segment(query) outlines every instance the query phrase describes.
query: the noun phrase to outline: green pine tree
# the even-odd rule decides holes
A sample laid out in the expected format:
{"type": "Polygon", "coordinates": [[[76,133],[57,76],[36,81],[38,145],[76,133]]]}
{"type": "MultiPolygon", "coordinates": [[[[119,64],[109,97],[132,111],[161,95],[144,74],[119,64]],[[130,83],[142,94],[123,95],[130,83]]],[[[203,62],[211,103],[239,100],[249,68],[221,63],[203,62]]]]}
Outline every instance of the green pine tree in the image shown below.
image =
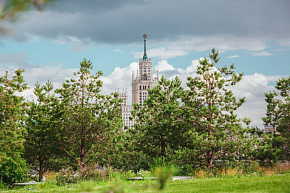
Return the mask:
{"type": "Polygon", "coordinates": [[[17,95],[17,93],[21,92],[27,88],[26,84],[24,84],[23,76],[21,75],[23,71],[19,69],[12,73],[5,72],[7,73],[2,77],[0,77],[0,148],[0,183],[9,183],[25,181],[27,177],[27,166],[25,162],[21,157],[24,148],[23,147],[24,139],[22,134],[26,132],[23,126],[23,121],[25,118],[25,110],[27,106],[24,101],[24,98],[17,95]]]}
{"type": "Polygon", "coordinates": [[[102,83],[99,79],[102,74],[100,71],[93,76],[90,72],[92,69],[92,63],[84,59],[80,64],[80,70],[75,73],[76,79],[67,80],[67,82],[63,84],[61,89],[57,89],[56,92],[59,96],[62,116],[59,123],[61,126],[59,130],[59,134],[61,139],[60,142],[63,149],[68,155],[76,161],[81,169],[87,164],[93,161],[100,162],[98,155],[105,153],[106,149],[105,147],[110,142],[110,138],[117,133],[122,126],[122,120],[120,110],[121,112],[120,104],[117,98],[117,94],[105,95],[100,94],[102,83]]]}
{"type": "Polygon", "coordinates": [[[209,56],[212,60],[212,62],[208,59],[201,60],[200,64],[197,68],[197,72],[198,76],[194,77],[188,77],[188,81],[187,85],[189,89],[185,93],[182,98],[184,111],[184,121],[190,129],[186,134],[187,136],[187,144],[182,153],[184,161],[191,162],[193,165],[206,168],[209,172],[217,163],[213,161],[217,159],[224,161],[233,161],[238,157],[247,157],[247,156],[253,147],[252,140],[247,134],[249,132],[249,128],[245,128],[241,125],[241,121],[249,125],[250,120],[246,119],[238,119],[236,114],[234,112],[245,102],[244,98],[237,100],[232,91],[227,87],[233,86],[242,79],[243,72],[238,74],[234,73],[234,65],[229,66],[231,68],[223,67],[217,70],[216,65],[219,62],[218,53],[213,47],[212,52],[209,56]]]}
{"type": "Polygon", "coordinates": [[[178,77],[172,80],[166,80],[163,75],[157,86],[148,90],[148,97],[142,108],[137,104],[134,105],[134,109],[131,115],[136,116],[136,123],[133,130],[132,129],[135,151],[144,153],[148,161],[152,162],[153,159],[160,158],[164,161],[168,161],[172,159],[175,153],[175,150],[179,149],[183,141],[183,127],[180,127],[182,120],[180,101],[180,98],[183,92],[183,88],[181,86],[181,82],[178,77]]]}
{"type": "Polygon", "coordinates": [[[53,87],[52,83],[48,81],[45,86],[41,86],[38,82],[35,87],[34,92],[38,100],[30,102],[29,108],[27,111],[27,118],[25,123],[26,131],[27,131],[24,136],[26,140],[24,144],[25,148],[24,157],[27,161],[34,169],[38,171],[39,182],[40,182],[45,171],[50,170],[60,170],[63,165],[64,167],[64,159],[60,159],[63,157],[64,153],[60,148],[59,143],[56,137],[57,136],[57,132],[59,116],[58,101],[53,92],[53,87]]]}
{"type": "MultiPolygon", "coordinates": [[[[265,93],[265,94],[267,105],[266,117],[262,118],[263,122],[267,125],[271,125],[272,127],[276,129],[274,136],[277,137],[282,137],[284,138],[284,142],[279,148],[284,152],[286,157],[285,158],[289,159],[290,157],[290,153],[289,149],[290,145],[290,77],[286,78],[283,78],[277,81],[276,87],[275,87],[278,91],[279,92],[272,91],[274,92],[265,93]]],[[[279,154],[283,156],[281,153],[279,154]]]]}

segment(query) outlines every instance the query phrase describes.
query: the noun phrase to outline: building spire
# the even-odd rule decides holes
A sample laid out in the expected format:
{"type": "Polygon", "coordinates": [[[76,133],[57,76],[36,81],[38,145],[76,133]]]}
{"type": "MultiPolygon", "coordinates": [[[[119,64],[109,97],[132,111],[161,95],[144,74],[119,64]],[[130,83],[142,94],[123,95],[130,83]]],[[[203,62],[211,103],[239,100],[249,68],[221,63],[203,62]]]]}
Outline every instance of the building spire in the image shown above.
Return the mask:
{"type": "Polygon", "coordinates": [[[144,41],[144,51],[143,60],[148,61],[148,57],[146,53],[146,41],[147,35],[145,34],[143,35],[144,41]]]}

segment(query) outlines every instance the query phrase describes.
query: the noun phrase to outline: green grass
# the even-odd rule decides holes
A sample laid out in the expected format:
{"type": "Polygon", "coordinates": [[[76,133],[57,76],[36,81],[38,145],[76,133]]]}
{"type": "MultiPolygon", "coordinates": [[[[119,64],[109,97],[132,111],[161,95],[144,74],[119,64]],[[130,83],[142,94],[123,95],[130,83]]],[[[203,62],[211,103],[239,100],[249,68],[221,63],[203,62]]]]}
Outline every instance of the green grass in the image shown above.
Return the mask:
{"type": "MultiPolygon", "coordinates": [[[[162,192],[169,193],[181,193],[200,192],[204,193],[211,192],[217,193],[218,192],[257,192],[262,193],[271,192],[275,193],[290,192],[290,174],[285,175],[265,176],[251,176],[249,177],[245,176],[238,178],[237,177],[231,178],[213,178],[197,179],[180,181],[180,180],[168,183],[165,190],[162,192]]],[[[143,193],[150,192],[158,192],[156,184],[158,182],[151,180],[153,181],[134,181],[116,182],[112,181],[103,183],[99,182],[85,182],[85,183],[67,186],[59,186],[51,184],[47,185],[43,184],[34,187],[37,189],[28,190],[29,186],[22,189],[14,190],[2,190],[2,192],[12,193],[33,192],[51,192],[55,193],[62,192],[103,192],[111,188],[115,189],[115,191],[122,188],[126,192],[133,193],[138,192],[143,193]]]]}

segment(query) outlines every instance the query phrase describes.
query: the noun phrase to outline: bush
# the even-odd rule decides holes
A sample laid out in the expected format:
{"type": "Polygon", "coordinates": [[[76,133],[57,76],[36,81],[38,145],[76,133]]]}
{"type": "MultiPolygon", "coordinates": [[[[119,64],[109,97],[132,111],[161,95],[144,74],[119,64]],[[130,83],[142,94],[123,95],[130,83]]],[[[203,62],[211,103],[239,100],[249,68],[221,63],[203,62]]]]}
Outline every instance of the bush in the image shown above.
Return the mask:
{"type": "Polygon", "coordinates": [[[99,165],[92,165],[90,166],[86,166],[81,170],[77,173],[79,173],[78,176],[81,181],[85,180],[102,181],[108,179],[109,175],[109,167],[106,169],[103,168],[98,166],[99,165]]]}
{"type": "Polygon", "coordinates": [[[65,169],[63,169],[59,171],[59,173],[56,177],[57,185],[64,185],[72,183],[76,183],[78,182],[78,178],[77,173],[72,170],[69,168],[65,169]]]}
{"type": "Polygon", "coordinates": [[[4,183],[5,184],[10,184],[20,182],[26,182],[28,179],[28,167],[24,160],[22,158],[14,159],[10,158],[6,160],[5,161],[5,162],[0,164],[0,184],[4,183]]]}
{"type": "Polygon", "coordinates": [[[147,177],[151,176],[151,172],[146,170],[140,169],[137,173],[137,177],[147,177]]]}
{"type": "Polygon", "coordinates": [[[78,171],[74,171],[70,168],[60,170],[58,175],[56,176],[56,180],[58,185],[64,185],[73,183],[77,183],[81,181],[89,180],[96,181],[103,181],[107,179],[112,178],[114,177],[114,173],[118,173],[121,171],[117,170],[111,170],[109,167],[105,169],[96,165],[92,165],[90,166],[86,166],[82,169],[78,171]]]}

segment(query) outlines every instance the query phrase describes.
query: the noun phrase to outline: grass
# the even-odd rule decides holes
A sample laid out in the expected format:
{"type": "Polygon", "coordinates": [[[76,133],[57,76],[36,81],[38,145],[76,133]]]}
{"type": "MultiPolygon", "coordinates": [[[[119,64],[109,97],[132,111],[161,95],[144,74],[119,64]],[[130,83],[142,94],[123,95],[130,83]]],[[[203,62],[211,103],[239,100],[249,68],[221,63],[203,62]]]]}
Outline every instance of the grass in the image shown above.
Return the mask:
{"type": "MultiPolygon", "coordinates": [[[[169,182],[163,192],[170,193],[179,193],[200,192],[204,193],[211,192],[257,192],[262,193],[271,192],[275,193],[284,192],[290,192],[290,174],[284,175],[262,176],[243,176],[239,177],[217,178],[208,178],[169,182]]],[[[158,192],[156,185],[156,181],[119,181],[99,182],[86,181],[80,184],[71,185],[67,186],[58,186],[55,184],[44,184],[35,186],[35,189],[31,190],[28,190],[29,186],[24,188],[15,190],[3,190],[2,192],[10,193],[37,192],[41,192],[45,193],[52,192],[56,193],[61,192],[102,192],[123,193],[138,192],[143,193],[150,192],[158,192]]]]}
{"type": "Polygon", "coordinates": [[[256,176],[236,178],[211,178],[199,179],[191,181],[192,182],[187,181],[174,183],[170,184],[169,190],[165,192],[216,192],[262,192],[271,192],[275,193],[282,192],[290,192],[290,175],[279,175],[277,176],[265,176],[261,177],[256,176]]]}

